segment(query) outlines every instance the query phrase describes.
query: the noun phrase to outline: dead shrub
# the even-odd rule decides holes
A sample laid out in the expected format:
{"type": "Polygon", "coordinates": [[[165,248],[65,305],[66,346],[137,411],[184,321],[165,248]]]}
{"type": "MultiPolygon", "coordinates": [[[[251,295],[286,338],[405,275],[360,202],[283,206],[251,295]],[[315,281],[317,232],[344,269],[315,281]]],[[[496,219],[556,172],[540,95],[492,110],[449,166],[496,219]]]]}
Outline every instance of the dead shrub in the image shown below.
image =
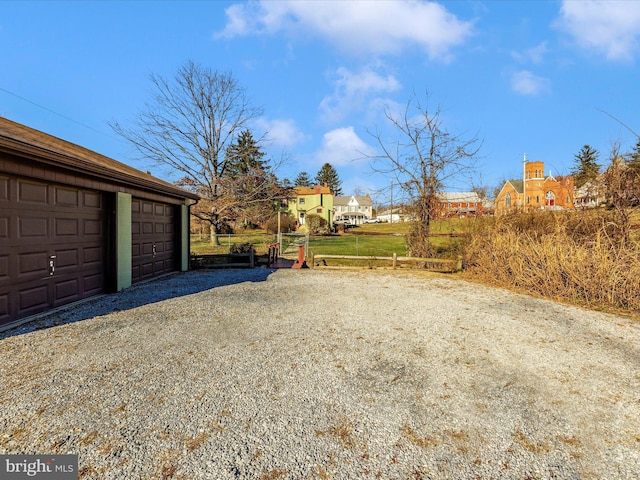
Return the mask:
{"type": "Polygon", "coordinates": [[[640,296],[636,294],[640,289],[640,249],[637,243],[625,241],[617,233],[622,230],[615,223],[611,212],[603,210],[589,212],[559,213],[540,212],[533,214],[512,215],[488,220],[472,231],[464,252],[464,268],[467,273],[498,285],[513,287],[552,298],[595,307],[610,307],[636,313],[640,313],[640,296]]]}

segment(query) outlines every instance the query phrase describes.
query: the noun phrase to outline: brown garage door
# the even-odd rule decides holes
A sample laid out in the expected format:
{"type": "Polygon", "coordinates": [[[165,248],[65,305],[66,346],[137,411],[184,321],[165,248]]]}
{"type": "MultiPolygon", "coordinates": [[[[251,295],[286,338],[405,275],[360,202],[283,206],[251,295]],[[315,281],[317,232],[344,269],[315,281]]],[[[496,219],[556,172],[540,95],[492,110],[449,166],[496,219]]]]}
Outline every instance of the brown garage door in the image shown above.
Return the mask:
{"type": "Polygon", "coordinates": [[[176,238],[174,206],[168,204],[136,198],[132,198],[132,282],[134,283],[153,278],[159,275],[176,271],[176,238]]]}
{"type": "Polygon", "coordinates": [[[104,197],[101,192],[60,185],[50,184],[24,178],[0,176],[0,326],[18,319],[103,292],[105,287],[105,244],[104,197]]]}

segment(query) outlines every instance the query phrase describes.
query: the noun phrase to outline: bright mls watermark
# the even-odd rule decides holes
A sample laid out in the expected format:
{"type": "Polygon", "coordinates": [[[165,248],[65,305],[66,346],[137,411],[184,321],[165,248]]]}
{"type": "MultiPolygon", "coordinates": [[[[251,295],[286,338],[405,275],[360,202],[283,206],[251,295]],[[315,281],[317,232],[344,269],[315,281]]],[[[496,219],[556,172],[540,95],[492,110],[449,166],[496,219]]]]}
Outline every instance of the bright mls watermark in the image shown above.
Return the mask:
{"type": "Polygon", "coordinates": [[[5,480],[34,479],[61,480],[78,480],[78,455],[0,455],[0,479],[5,480]]]}

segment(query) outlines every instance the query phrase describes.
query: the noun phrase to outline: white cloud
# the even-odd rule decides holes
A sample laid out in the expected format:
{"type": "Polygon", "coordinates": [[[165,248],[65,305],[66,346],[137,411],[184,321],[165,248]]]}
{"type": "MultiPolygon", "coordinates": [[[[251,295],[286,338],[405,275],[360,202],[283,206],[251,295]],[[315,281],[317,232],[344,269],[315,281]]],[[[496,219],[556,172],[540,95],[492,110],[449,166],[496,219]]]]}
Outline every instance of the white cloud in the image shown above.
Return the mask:
{"type": "Polygon", "coordinates": [[[634,1],[617,1],[613,0],[601,1],[572,1],[564,0],[560,12],[559,26],[570,33],[578,44],[585,49],[593,50],[611,60],[627,60],[633,58],[638,51],[640,35],[640,2],[634,1]]]}
{"type": "Polygon", "coordinates": [[[354,54],[370,53],[375,54],[399,53],[406,48],[416,46],[423,49],[430,58],[449,60],[452,48],[463,43],[472,33],[473,23],[459,19],[442,5],[436,2],[412,0],[384,0],[367,2],[357,1],[324,1],[283,0],[279,1],[265,1],[234,5],[226,9],[227,23],[224,29],[215,36],[219,38],[231,38],[236,36],[254,34],[272,34],[278,32],[307,37],[314,34],[334,44],[339,48],[354,54]]]}
{"type": "Polygon", "coordinates": [[[334,166],[339,166],[350,165],[356,162],[364,160],[364,154],[373,154],[373,149],[363,141],[359,137],[352,126],[332,130],[324,134],[321,147],[314,155],[315,163],[321,165],[327,162],[334,166]]]}
{"type": "Polygon", "coordinates": [[[526,50],[523,52],[512,52],[512,57],[520,62],[527,63],[540,64],[543,60],[548,51],[547,41],[545,41],[536,46],[526,50]]]}
{"type": "Polygon", "coordinates": [[[266,131],[266,138],[271,144],[282,147],[288,148],[307,140],[308,136],[298,129],[294,121],[290,119],[269,119],[262,117],[256,121],[257,127],[261,130],[266,131]]]}
{"type": "Polygon", "coordinates": [[[531,71],[523,70],[514,73],[511,77],[511,85],[513,90],[518,93],[525,95],[536,95],[548,89],[549,83],[547,79],[534,75],[531,71]]]}
{"type": "Polygon", "coordinates": [[[341,66],[336,73],[338,78],[335,82],[335,90],[333,94],[325,97],[320,104],[320,109],[326,122],[337,122],[341,120],[351,112],[360,110],[366,98],[371,94],[376,94],[397,91],[400,87],[399,81],[392,75],[383,76],[370,69],[365,69],[358,72],[353,72],[341,66]]]}

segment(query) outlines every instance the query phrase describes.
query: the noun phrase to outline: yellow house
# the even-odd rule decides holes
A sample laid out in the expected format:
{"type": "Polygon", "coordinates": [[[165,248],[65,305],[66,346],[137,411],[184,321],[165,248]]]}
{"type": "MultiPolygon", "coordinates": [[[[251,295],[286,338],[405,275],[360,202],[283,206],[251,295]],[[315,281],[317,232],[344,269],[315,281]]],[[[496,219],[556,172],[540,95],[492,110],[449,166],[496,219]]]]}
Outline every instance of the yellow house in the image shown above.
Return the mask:
{"type": "Polygon", "coordinates": [[[294,197],[288,200],[288,206],[290,214],[296,219],[298,227],[304,226],[308,215],[318,215],[326,220],[329,226],[333,221],[333,202],[334,196],[329,187],[325,186],[306,187],[294,187],[294,197]]]}
{"type": "Polygon", "coordinates": [[[496,215],[517,211],[552,210],[574,209],[574,180],[572,176],[554,177],[552,175],[544,176],[544,162],[539,161],[525,162],[524,171],[524,179],[507,181],[496,198],[495,203],[496,215]]]}

